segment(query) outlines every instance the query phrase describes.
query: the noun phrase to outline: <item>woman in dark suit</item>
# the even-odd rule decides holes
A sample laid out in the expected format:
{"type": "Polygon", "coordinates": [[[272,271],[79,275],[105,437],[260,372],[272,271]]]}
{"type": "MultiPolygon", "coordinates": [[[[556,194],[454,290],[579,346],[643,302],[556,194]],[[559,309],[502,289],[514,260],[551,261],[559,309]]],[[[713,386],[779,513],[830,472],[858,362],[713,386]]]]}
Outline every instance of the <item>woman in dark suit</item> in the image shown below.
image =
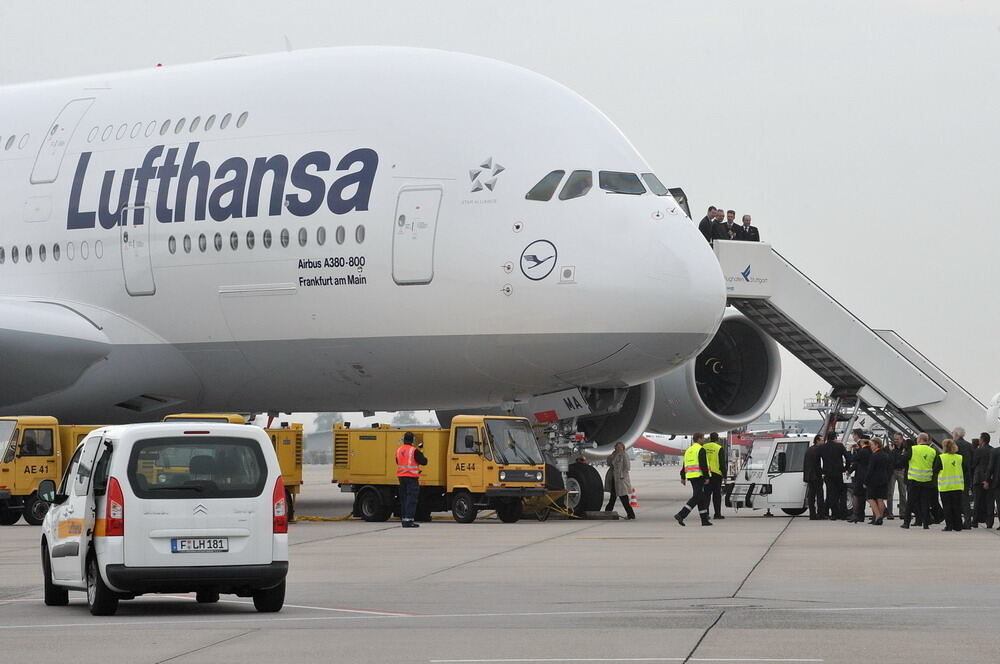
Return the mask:
{"type": "Polygon", "coordinates": [[[892,460],[889,454],[884,450],[882,440],[874,437],[870,442],[871,455],[868,461],[866,474],[863,480],[866,497],[873,514],[872,525],[882,525],[889,483],[892,471],[892,460]]]}

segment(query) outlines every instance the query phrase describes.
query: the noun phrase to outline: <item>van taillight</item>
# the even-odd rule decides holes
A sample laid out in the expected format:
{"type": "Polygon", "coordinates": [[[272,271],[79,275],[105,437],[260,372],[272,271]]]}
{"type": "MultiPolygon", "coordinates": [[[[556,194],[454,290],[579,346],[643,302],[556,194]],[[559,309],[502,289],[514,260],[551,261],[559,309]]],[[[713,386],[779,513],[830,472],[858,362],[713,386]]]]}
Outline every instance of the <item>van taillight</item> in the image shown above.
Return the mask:
{"type": "Polygon", "coordinates": [[[288,533],[288,507],[286,503],[285,489],[282,477],[279,476],[275,484],[272,500],[273,502],[273,533],[288,533]]]}
{"type": "Polygon", "coordinates": [[[108,483],[106,497],[106,521],[105,532],[106,536],[124,536],[124,497],[119,483],[116,478],[110,477],[108,483]]]}

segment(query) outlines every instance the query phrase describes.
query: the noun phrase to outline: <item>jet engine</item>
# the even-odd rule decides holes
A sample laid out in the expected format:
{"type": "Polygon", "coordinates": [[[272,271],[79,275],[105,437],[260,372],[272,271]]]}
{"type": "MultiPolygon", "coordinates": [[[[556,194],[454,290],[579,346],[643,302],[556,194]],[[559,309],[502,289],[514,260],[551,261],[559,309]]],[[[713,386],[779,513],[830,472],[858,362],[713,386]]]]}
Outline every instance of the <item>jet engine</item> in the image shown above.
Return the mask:
{"type": "Polygon", "coordinates": [[[737,312],[731,310],[725,316],[715,337],[699,355],[680,369],[655,380],[655,403],[648,430],[668,434],[686,434],[695,432],[724,431],[745,425],[763,414],[776,396],[780,378],[780,358],[777,344],[753,323],[737,312]]]}

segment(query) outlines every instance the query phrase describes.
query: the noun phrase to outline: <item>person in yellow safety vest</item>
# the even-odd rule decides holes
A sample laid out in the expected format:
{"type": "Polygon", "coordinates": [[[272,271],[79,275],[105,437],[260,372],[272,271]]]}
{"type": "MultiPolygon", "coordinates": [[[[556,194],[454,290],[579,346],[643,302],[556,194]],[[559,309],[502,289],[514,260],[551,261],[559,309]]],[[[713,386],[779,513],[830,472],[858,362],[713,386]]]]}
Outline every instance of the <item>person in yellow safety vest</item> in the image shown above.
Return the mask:
{"type": "Polygon", "coordinates": [[[726,518],[721,514],[722,498],[722,489],[724,474],[722,468],[726,467],[725,449],[719,442],[719,434],[713,431],[709,436],[709,441],[703,445],[706,452],[710,473],[710,479],[707,487],[714,510],[714,519],[722,519],[726,518]]]}
{"type": "Polygon", "coordinates": [[[911,517],[915,515],[916,519],[916,525],[921,525],[925,529],[929,529],[930,515],[930,506],[935,488],[933,484],[934,464],[937,453],[930,445],[930,436],[925,433],[920,433],[917,438],[916,444],[910,449],[907,473],[908,499],[903,522],[901,528],[909,528],[911,517]]]}
{"type": "Polygon", "coordinates": [[[943,531],[961,531],[963,527],[962,502],[965,486],[964,456],[960,454],[957,443],[951,439],[945,439],[942,444],[943,452],[934,460],[934,470],[938,471],[937,488],[939,492],[944,511],[946,525],[943,531]]]}
{"type": "Polygon", "coordinates": [[[427,465],[427,460],[423,453],[414,446],[415,437],[412,432],[406,432],[403,437],[403,444],[396,450],[397,476],[400,486],[399,495],[401,507],[402,528],[415,528],[420,526],[414,522],[419,495],[419,487],[420,465],[427,465]]]}
{"type": "Polygon", "coordinates": [[[686,504],[674,517],[681,527],[685,525],[684,520],[691,511],[697,506],[703,527],[713,525],[709,519],[709,494],[707,490],[710,477],[710,470],[707,457],[707,452],[704,446],[704,433],[694,433],[691,444],[684,453],[681,475],[682,485],[690,481],[692,492],[692,496],[686,504]]]}

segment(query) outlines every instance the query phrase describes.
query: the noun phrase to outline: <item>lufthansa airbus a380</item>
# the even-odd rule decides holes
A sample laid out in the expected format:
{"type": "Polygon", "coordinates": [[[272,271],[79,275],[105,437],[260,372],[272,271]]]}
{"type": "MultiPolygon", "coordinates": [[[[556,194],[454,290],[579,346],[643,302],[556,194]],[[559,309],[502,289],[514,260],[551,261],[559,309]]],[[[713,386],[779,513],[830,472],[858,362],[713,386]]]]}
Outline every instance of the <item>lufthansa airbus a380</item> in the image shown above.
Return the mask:
{"type": "Polygon", "coordinates": [[[437,51],[375,47],[302,51],[0,88],[0,412],[51,414],[77,423],[152,420],[174,411],[388,410],[544,403],[554,393],[561,407],[532,408],[582,429],[598,445],[641,432],[649,422],[721,425],[766,409],[777,385],[776,348],[738,317],[724,317],[725,287],[717,260],[676,199],[612,122],[579,95],[540,75],[490,59],[437,51]]]}

